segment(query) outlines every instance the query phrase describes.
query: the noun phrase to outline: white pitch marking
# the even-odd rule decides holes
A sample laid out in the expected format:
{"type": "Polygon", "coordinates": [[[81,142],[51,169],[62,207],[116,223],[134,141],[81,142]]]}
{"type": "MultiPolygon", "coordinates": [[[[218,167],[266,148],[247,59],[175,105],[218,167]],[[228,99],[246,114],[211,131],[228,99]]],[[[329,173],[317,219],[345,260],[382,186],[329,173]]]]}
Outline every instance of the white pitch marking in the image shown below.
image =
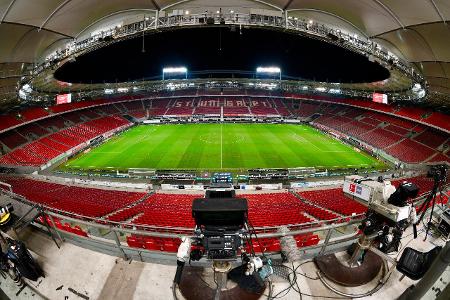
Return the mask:
{"type": "Polygon", "coordinates": [[[223,155],[222,157],[223,151],[223,133],[222,135],[223,127],[223,123],[221,123],[221,170],[223,167],[223,155]]]}

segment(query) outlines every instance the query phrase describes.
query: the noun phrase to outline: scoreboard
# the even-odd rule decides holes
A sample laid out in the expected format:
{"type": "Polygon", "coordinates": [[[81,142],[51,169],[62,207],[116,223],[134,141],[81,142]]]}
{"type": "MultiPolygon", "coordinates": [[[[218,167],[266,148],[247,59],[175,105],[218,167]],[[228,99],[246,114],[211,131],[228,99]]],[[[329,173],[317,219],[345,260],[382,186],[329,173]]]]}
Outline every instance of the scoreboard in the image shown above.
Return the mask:
{"type": "Polygon", "coordinates": [[[232,173],[214,173],[212,177],[212,183],[233,183],[232,173]]]}

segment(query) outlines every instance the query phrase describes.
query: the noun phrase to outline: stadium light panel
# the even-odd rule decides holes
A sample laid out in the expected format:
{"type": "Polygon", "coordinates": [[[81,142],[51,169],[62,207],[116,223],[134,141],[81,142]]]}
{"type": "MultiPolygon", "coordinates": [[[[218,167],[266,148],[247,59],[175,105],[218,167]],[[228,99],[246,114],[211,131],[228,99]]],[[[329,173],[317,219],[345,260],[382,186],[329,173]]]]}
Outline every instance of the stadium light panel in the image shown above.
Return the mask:
{"type": "Polygon", "coordinates": [[[163,68],[163,73],[187,73],[187,68],[185,67],[165,67],[167,68],[163,68]]]}
{"type": "Polygon", "coordinates": [[[278,67],[257,67],[256,72],[259,73],[281,73],[281,69],[278,67]]]}
{"type": "Polygon", "coordinates": [[[186,67],[182,66],[180,67],[167,67],[163,68],[162,75],[162,80],[165,80],[165,74],[185,74],[185,78],[187,79],[187,73],[188,71],[186,67]]]}

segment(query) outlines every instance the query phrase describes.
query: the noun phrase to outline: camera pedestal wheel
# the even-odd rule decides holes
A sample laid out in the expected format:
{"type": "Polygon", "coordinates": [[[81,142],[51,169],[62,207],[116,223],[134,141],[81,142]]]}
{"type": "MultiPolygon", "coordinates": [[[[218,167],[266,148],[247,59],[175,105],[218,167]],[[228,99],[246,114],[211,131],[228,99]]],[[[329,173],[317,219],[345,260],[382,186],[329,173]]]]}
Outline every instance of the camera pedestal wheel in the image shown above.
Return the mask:
{"type": "Polygon", "coordinates": [[[345,286],[349,286],[353,287],[363,285],[371,281],[376,278],[382,268],[383,262],[379,256],[370,251],[368,251],[362,264],[356,267],[349,267],[342,264],[334,254],[317,257],[314,260],[318,268],[324,276],[332,281],[345,286]]]}

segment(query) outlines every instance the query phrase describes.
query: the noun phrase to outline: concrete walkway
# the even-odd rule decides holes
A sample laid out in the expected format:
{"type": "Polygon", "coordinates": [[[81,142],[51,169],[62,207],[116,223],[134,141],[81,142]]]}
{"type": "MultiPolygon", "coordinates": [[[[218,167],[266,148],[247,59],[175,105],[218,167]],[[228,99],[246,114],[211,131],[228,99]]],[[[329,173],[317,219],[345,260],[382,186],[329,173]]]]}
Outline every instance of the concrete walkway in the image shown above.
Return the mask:
{"type": "MultiPolygon", "coordinates": [[[[45,271],[46,277],[41,279],[37,282],[28,282],[28,286],[16,297],[17,288],[11,280],[2,280],[0,284],[1,288],[10,299],[132,299],[173,299],[171,287],[176,268],[173,261],[167,264],[147,263],[135,261],[126,261],[122,259],[76,246],[68,242],[63,243],[59,250],[50,237],[43,233],[30,228],[20,232],[20,237],[32,251],[34,256],[45,271]]],[[[317,277],[315,264],[311,263],[304,263],[298,270],[298,283],[302,293],[313,295],[331,297],[341,297],[325,288],[319,280],[308,279],[300,274],[306,274],[313,279],[317,277]]],[[[384,288],[372,296],[364,299],[394,299],[414,282],[406,278],[399,282],[400,274],[395,270],[384,288]]],[[[423,237],[415,240],[408,236],[408,231],[401,243],[425,251],[434,246],[428,242],[423,242],[423,237]]],[[[289,286],[288,282],[277,276],[272,276],[274,290],[273,294],[276,294],[289,286]]],[[[376,283],[370,283],[363,287],[353,288],[337,287],[342,291],[353,293],[360,293],[370,290],[376,283]]],[[[291,289],[282,299],[299,299],[299,295],[291,289]]],[[[302,299],[324,299],[321,297],[309,297],[304,295],[302,299]]],[[[205,274],[212,273],[211,268],[205,268],[205,274]]],[[[429,239],[438,244],[439,240],[429,239]]]]}

